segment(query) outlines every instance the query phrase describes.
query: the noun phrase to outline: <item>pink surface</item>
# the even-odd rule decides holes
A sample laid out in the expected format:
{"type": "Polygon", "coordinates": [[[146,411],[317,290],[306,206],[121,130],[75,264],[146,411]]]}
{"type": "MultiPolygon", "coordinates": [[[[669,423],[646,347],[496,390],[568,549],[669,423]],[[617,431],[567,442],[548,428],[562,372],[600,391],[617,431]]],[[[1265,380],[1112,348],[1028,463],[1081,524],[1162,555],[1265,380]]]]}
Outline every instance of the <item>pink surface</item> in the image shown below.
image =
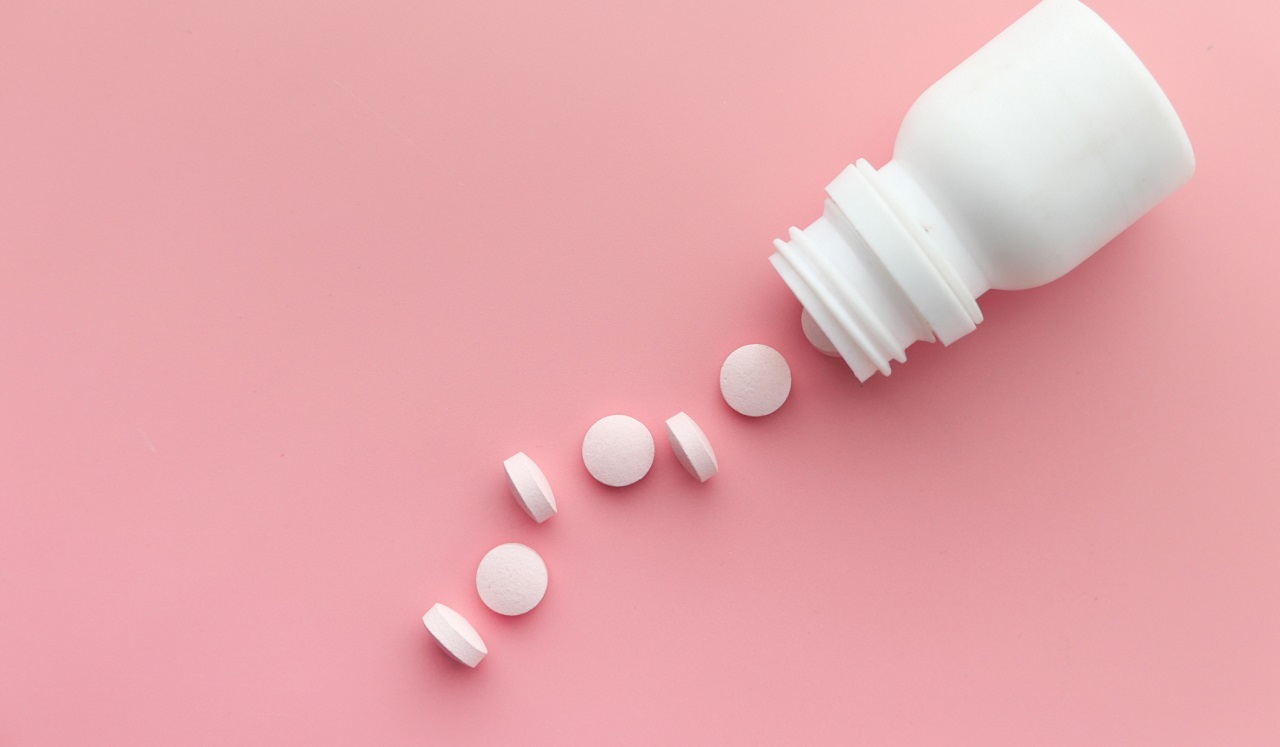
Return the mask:
{"type": "Polygon", "coordinates": [[[904,110],[923,88],[1031,6],[1029,0],[769,3],[421,2],[16,2],[0,3],[0,744],[577,744],[1272,745],[1280,743],[1280,365],[1277,4],[1267,1],[1094,0],[1147,63],[1181,112],[1199,156],[1195,180],[1073,275],[1040,290],[983,297],[987,323],[951,349],[917,344],[908,364],[863,386],[799,335],[798,308],[766,261],[772,239],[817,216],[825,183],[856,156],[883,164],[904,110]],[[730,349],[752,341],[774,344],[793,362],[793,397],[776,416],[748,422],[718,399],[717,368],[730,349]],[[585,427],[612,411],[642,418],[661,439],[653,473],[625,491],[594,485],[578,458],[585,427]],[[525,541],[547,558],[552,584],[541,607],[508,620],[483,608],[474,591],[474,566],[490,546],[525,541]],[[430,642],[418,618],[437,600],[470,616],[492,652],[475,672],[448,661],[430,642]],[[663,418],[686,409],[710,435],[724,471],[702,487],[683,472],[660,436],[663,418]],[[556,489],[561,515],[536,526],[507,494],[500,461],[521,449],[540,462],[556,489]]]}

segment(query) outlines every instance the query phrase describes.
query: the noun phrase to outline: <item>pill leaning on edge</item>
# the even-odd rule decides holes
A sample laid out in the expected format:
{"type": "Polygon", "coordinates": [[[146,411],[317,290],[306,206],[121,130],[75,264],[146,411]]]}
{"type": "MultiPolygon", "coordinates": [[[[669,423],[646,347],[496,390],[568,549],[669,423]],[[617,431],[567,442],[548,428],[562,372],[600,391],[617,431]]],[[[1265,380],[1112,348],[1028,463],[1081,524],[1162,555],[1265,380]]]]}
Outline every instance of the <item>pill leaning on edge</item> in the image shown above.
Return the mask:
{"type": "Polygon", "coordinates": [[[460,614],[445,605],[437,603],[433,605],[423,617],[424,625],[440,647],[452,658],[473,669],[487,654],[487,649],[482,639],[471,624],[460,614]]]}
{"type": "Polygon", "coordinates": [[[525,545],[517,543],[507,543],[495,547],[486,554],[478,566],[476,577],[477,590],[484,604],[494,611],[509,616],[524,614],[537,606],[545,594],[548,583],[548,573],[545,563],[536,551],[525,545]]]}
{"type": "Polygon", "coordinates": [[[554,495],[544,474],[534,461],[522,451],[502,462],[504,467],[512,494],[527,514],[540,524],[558,512],[554,495]]]}
{"type": "Polygon", "coordinates": [[[807,310],[802,308],[801,317],[801,326],[804,334],[812,346],[827,356],[840,357],[840,353],[807,310]]]}
{"type": "Polygon", "coordinates": [[[666,420],[666,429],[669,442],[679,462],[694,476],[703,483],[718,472],[718,462],[710,443],[704,432],[690,416],[682,411],[666,420]]]}
{"type": "Polygon", "coordinates": [[[584,438],[582,450],[584,464],[591,475],[601,483],[615,487],[621,487],[635,483],[646,475],[652,466],[655,450],[654,440],[650,432],[640,421],[626,415],[611,415],[600,419],[589,428],[584,438]]]}
{"type": "Polygon", "coordinates": [[[722,367],[720,377],[721,392],[727,404],[736,411],[746,416],[759,417],[773,413],[784,404],[791,390],[791,371],[785,359],[777,350],[762,344],[749,344],[736,349],[726,359],[722,367]]]}

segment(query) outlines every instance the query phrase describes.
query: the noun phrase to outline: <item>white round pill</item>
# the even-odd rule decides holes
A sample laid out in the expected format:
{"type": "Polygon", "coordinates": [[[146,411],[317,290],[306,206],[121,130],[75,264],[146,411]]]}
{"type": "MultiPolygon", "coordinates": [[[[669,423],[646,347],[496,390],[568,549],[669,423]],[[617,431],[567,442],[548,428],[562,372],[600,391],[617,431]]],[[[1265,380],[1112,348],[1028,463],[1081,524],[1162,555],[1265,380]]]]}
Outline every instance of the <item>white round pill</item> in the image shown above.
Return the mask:
{"type": "Polygon", "coordinates": [[[646,475],[652,466],[655,452],[654,440],[650,432],[640,421],[626,415],[611,415],[600,419],[590,427],[584,438],[582,450],[584,463],[590,474],[601,483],[616,487],[633,484],[646,475]]]}
{"type": "Polygon", "coordinates": [[[677,458],[684,467],[702,483],[718,472],[718,462],[710,443],[705,434],[692,418],[683,411],[666,420],[666,428],[668,439],[677,458]]]}
{"type": "Polygon", "coordinates": [[[787,362],[779,352],[764,344],[749,344],[734,351],[727,357],[722,367],[720,381],[722,395],[731,408],[744,415],[755,417],[771,414],[781,407],[788,397],[791,387],[791,373],[787,362]]]}
{"type": "Polygon", "coordinates": [[[815,348],[827,356],[840,357],[840,353],[806,308],[801,310],[801,324],[804,335],[815,348]]]}
{"type": "Polygon", "coordinates": [[[475,667],[487,654],[487,649],[483,641],[472,625],[463,616],[447,606],[437,603],[431,607],[423,617],[423,623],[440,647],[451,657],[469,667],[475,667]]]}
{"type": "Polygon", "coordinates": [[[541,523],[557,513],[557,507],[554,495],[544,474],[532,459],[521,451],[503,462],[511,492],[526,513],[536,521],[541,523]]]}
{"type": "Polygon", "coordinates": [[[476,577],[477,590],[482,600],[490,609],[501,614],[511,616],[523,614],[533,609],[542,599],[548,586],[548,575],[546,565],[536,551],[525,545],[517,543],[507,543],[495,547],[484,556],[479,565],[476,577]]]}

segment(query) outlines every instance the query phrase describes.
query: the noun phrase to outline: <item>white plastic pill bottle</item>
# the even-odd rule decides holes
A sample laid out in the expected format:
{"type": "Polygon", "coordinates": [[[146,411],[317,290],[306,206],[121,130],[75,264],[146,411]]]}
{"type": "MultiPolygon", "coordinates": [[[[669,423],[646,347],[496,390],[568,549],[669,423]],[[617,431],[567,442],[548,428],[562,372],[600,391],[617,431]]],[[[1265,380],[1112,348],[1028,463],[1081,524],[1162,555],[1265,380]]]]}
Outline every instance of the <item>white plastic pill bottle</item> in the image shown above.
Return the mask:
{"type": "Polygon", "coordinates": [[[803,230],[792,228],[789,241],[775,241],[774,266],[860,380],[890,372],[890,360],[906,361],[905,348],[917,340],[952,342],[974,330],[983,317],[975,300],[989,289],[1018,290],[1044,284],[1067,273],[1185,183],[1194,172],[1194,155],[1184,128],[1164,93],[1131,49],[1098,15],[1077,0],[1045,0],[929,88],[909,110],[898,134],[891,161],[878,170],[860,159],[829,183],[823,216],[803,230]]]}

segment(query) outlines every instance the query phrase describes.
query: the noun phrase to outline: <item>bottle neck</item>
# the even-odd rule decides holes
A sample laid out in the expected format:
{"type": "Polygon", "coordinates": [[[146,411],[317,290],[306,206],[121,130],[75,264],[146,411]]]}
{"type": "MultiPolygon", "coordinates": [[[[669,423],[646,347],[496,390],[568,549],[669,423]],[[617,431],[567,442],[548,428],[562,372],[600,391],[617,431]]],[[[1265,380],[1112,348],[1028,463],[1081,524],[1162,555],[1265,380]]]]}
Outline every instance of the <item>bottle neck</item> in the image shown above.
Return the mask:
{"type": "Polygon", "coordinates": [[[889,376],[891,361],[906,362],[905,348],[917,340],[952,342],[974,330],[983,319],[975,299],[991,287],[985,277],[926,194],[902,165],[892,161],[879,172],[861,159],[830,182],[822,216],[803,231],[792,227],[788,241],[777,240],[771,262],[862,382],[878,371],[889,376]]]}

